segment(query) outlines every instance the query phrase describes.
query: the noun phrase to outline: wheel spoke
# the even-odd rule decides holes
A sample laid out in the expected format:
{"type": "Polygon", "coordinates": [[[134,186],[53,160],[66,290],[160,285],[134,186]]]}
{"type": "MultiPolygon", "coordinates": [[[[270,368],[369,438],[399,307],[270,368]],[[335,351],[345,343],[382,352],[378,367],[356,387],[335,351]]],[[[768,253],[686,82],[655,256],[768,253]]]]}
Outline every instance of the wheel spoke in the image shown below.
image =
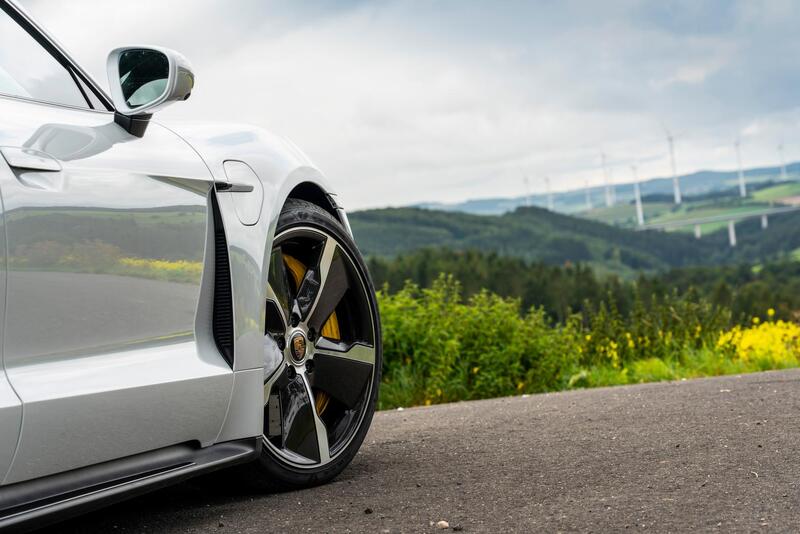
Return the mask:
{"type": "Polygon", "coordinates": [[[345,260],[341,251],[334,240],[328,237],[321,253],[318,267],[313,271],[309,271],[301,287],[300,293],[307,287],[310,298],[303,304],[298,297],[303,317],[309,326],[318,332],[336,308],[349,287],[349,282],[345,260]]]}
{"type": "MultiPolygon", "coordinates": [[[[282,328],[278,331],[285,331],[288,324],[289,306],[290,300],[288,278],[282,252],[279,248],[275,248],[271,254],[268,279],[267,292],[267,300],[272,302],[279,313],[279,318],[282,328]]],[[[267,325],[274,324],[268,318],[267,325]]],[[[274,327],[278,330],[278,324],[274,327]]]]}
{"type": "MultiPolygon", "coordinates": [[[[315,462],[326,463],[330,458],[327,430],[324,422],[320,419],[315,407],[313,391],[305,373],[295,374],[290,380],[287,367],[283,371],[264,384],[265,411],[270,409],[269,395],[279,392],[280,399],[279,414],[272,413],[268,413],[267,424],[271,418],[279,415],[280,421],[280,434],[274,434],[281,436],[281,447],[295,454],[315,462]]],[[[265,434],[269,435],[268,430],[265,426],[265,434]]]]}
{"type": "Polygon", "coordinates": [[[280,369],[281,365],[280,364],[270,373],[269,369],[265,368],[265,380],[263,389],[264,395],[264,404],[265,408],[268,406],[269,396],[274,386],[279,383],[284,384],[288,379],[286,375],[287,371],[286,365],[281,366],[284,368],[280,369]]]}
{"type": "Polygon", "coordinates": [[[320,461],[320,456],[313,403],[313,398],[309,392],[303,377],[299,375],[287,381],[281,389],[282,427],[283,433],[283,447],[293,452],[316,462],[320,461]]]}
{"type": "Polygon", "coordinates": [[[320,462],[324,464],[330,460],[330,450],[328,440],[327,428],[317,412],[315,403],[313,402],[314,396],[307,375],[303,374],[301,376],[307,392],[307,394],[312,401],[311,404],[311,409],[314,421],[317,446],[320,462]]]}
{"type": "Polygon", "coordinates": [[[310,377],[313,386],[326,392],[350,409],[354,408],[361,400],[365,391],[371,382],[375,360],[375,348],[360,344],[354,344],[349,347],[321,340],[314,352],[314,372],[310,377]]]}
{"type": "Polygon", "coordinates": [[[265,392],[264,401],[266,406],[270,389],[272,384],[280,373],[278,371],[284,361],[284,354],[271,334],[268,334],[263,337],[264,376],[268,383],[265,383],[265,392]]]}
{"type": "Polygon", "coordinates": [[[363,343],[354,343],[350,345],[330,341],[323,338],[318,341],[315,350],[315,355],[322,354],[338,358],[374,365],[375,361],[375,348],[363,343]]]}

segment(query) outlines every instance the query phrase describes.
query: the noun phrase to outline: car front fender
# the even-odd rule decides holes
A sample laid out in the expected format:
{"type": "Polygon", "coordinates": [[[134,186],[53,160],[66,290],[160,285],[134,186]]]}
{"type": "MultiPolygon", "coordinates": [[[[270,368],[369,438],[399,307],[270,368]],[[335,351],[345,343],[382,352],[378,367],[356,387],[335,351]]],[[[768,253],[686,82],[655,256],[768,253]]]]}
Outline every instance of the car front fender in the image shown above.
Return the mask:
{"type": "MultiPolygon", "coordinates": [[[[236,212],[236,202],[244,196],[260,192],[230,192],[218,189],[217,197],[228,245],[231,273],[234,310],[234,371],[265,367],[265,343],[269,342],[264,335],[266,292],[271,246],[282,207],[292,192],[300,186],[311,184],[326,196],[334,194],[325,177],[297,147],[286,139],[256,127],[235,124],[171,123],[167,127],[187,142],[205,162],[217,183],[230,181],[225,169],[226,162],[242,162],[251,168],[263,188],[260,216],[254,224],[243,224],[236,212]]],[[[347,221],[343,214],[340,220],[347,221]]]]}

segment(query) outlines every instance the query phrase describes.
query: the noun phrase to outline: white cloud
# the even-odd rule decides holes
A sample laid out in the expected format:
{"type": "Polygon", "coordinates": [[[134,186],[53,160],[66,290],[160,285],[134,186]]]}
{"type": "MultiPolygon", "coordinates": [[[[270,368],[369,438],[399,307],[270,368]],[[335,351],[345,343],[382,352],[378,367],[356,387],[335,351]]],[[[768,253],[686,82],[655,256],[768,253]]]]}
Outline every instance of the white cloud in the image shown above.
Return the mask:
{"type": "Polygon", "coordinates": [[[642,177],[669,173],[661,122],[675,131],[679,170],[684,173],[703,168],[732,168],[732,140],[749,125],[758,124],[742,150],[746,164],[769,164],[777,160],[776,145],[783,139],[788,157],[800,157],[799,115],[794,94],[799,77],[790,61],[772,53],[800,48],[793,31],[774,39],[774,32],[798,22],[797,8],[784,2],[759,11],[746,2],[732,6],[725,2],[661,13],[638,1],[541,3],[509,2],[502,5],[475,1],[428,2],[304,3],[208,0],[123,3],[87,0],[53,3],[25,2],[94,75],[104,80],[104,54],[117,45],[149,41],[181,50],[194,62],[199,86],[188,103],[171,107],[163,116],[252,122],[289,136],[330,176],[351,208],[431,200],[450,201],[472,197],[522,194],[522,172],[534,177],[533,189],[543,189],[542,177],[549,173],[558,189],[581,186],[585,179],[600,184],[599,153],[606,151],[620,181],[629,178],[629,165],[638,160],[642,177]]]}

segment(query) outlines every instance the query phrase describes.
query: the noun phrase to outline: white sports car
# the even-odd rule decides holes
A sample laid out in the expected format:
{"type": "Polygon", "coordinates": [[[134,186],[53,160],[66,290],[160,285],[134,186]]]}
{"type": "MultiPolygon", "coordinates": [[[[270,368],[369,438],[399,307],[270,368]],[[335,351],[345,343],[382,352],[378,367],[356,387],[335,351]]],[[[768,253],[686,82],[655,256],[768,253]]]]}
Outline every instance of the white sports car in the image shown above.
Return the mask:
{"type": "Polygon", "coordinates": [[[374,411],[381,371],[381,333],[373,285],[349,230],[346,214],[319,171],[288,141],[257,128],[234,125],[165,125],[151,117],[160,107],[190,98],[195,74],[183,55],[150,45],[118,48],[109,55],[110,98],[13,0],[0,0],[0,347],[0,527],[25,529],[208,471],[237,464],[241,479],[258,486],[299,488],[331,480],[352,460],[365,436],[374,411]]]}

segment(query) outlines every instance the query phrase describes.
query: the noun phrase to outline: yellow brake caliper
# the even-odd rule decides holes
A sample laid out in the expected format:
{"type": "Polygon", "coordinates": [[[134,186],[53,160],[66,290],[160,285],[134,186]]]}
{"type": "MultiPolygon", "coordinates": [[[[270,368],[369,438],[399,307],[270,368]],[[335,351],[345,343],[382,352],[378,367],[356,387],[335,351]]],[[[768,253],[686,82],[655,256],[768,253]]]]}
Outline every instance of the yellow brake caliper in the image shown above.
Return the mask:
{"type": "MultiPolygon", "coordinates": [[[[294,257],[284,254],[283,259],[293,278],[296,287],[299,287],[307,270],[305,265],[294,257]]],[[[339,325],[336,311],[334,311],[323,325],[320,335],[332,340],[337,341],[341,340],[339,325]]],[[[314,390],[315,406],[318,414],[321,415],[327,407],[330,399],[329,395],[325,392],[320,390],[314,390]]]]}

